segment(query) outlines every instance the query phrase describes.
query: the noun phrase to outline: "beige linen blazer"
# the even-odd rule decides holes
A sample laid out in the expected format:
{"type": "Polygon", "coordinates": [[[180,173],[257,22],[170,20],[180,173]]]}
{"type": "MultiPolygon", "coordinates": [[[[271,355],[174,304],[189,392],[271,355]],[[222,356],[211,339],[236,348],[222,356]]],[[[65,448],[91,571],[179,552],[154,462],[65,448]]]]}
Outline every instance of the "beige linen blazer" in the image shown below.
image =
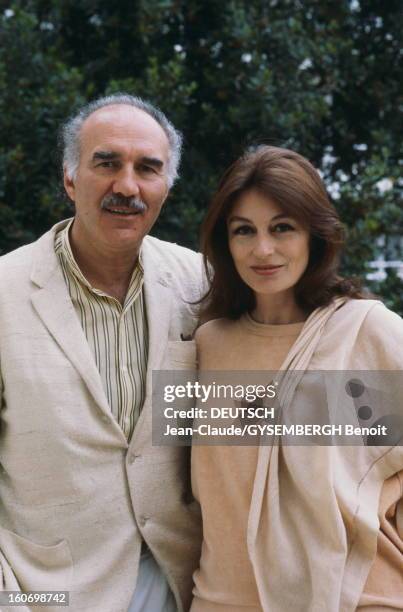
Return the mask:
{"type": "MultiPolygon", "coordinates": [[[[199,562],[201,535],[200,511],[189,494],[188,449],[151,446],[152,416],[152,370],[185,367],[194,360],[181,336],[191,334],[196,324],[195,308],[188,303],[199,299],[203,290],[201,257],[187,249],[149,237],[143,241],[144,287],[150,344],[145,405],[130,443],[111,414],[97,368],[70,299],[54,249],[54,233],[66,225],[64,220],[34,243],[0,258],[0,361],[1,383],[0,442],[0,590],[70,590],[70,611],[126,612],[135,586],[142,539],[146,541],[168,579],[180,611],[189,609],[193,574],[199,562]]],[[[11,610],[34,610],[40,608],[22,606],[11,610]]]]}

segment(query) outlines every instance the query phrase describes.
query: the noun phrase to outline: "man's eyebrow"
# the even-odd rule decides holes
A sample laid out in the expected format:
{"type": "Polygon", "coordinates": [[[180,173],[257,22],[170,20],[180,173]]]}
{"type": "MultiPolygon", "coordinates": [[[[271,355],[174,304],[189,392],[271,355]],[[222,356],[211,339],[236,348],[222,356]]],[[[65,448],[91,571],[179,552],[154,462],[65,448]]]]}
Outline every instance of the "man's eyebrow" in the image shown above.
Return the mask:
{"type": "Polygon", "coordinates": [[[161,169],[162,168],[164,164],[162,160],[158,158],[146,156],[143,156],[140,161],[143,163],[159,169],[161,169]]]}
{"type": "MultiPolygon", "coordinates": [[[[98,161],[111,161],[122,158],[118,152],[112,151],[102,151],[97,151],[93,154],[92,159],[93,162],[98,161]]],[[[147,156],[142,156],[140,159],[140,163],[149,165],[157,169],[161,169],[164,165],[164,162],[160,159],[155,157],[147,156]]]]}
{"type": "Polygon", "coordinates": [[[97,151],[93,154],[92,159],[94,161],[100,160],[105,161],[109,161],[117,159],[121,157],[119,153],[112,151],[97,151]]]}

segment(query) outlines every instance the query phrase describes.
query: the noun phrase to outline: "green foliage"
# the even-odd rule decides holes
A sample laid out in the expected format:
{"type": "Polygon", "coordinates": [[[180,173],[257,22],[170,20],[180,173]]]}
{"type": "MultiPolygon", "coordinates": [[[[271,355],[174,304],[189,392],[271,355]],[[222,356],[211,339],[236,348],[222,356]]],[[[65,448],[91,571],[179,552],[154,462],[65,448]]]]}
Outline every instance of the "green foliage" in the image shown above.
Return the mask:
{"type": "MultiPolygon", "coordinates": [[[[287,146],[307,156],[320,169],[348,231],[343,271],[363,276],[369,271],[365,264],[380,252],[379,236],[403,235],[403,214],[398,191],[398,165],[401,130],[398,114],[399,94],[399,52],[403,18],[398,0],[379,0],[327,2],[290,0],[231,0],[221,3],[211,0],[122,0],[112,3],[101,0],[19,0],[8,7],[15,13],[0,16],[1,39],[0,62],[0,251],[5,252],[35,237],[68,212],[60,192],[56,150],[57,125],[82,101],[104,93],[122,90],[141,95],[158,104],[185,134],[185,148],[181,180],[175,186],[155,230],[159,236],[195,247],[201,218],[223,169],[251,143],[262,142],[287,146]]],[[[375,289],[401,313],[402,280],[388,275],[388,279],[375,289]]]]}
{"type": "Polygon", "coordinates": [[[47,30],[42,29],[37,17],[32,13],[13,5],[14,14],[7,18],[4,13],[1,22],[0,73],[0,167],[1,171],[0,186],[0,252],[4,252],[33,240],[52,224],[66,215],[66,204],[60,194],[60,182],[57,158],[57,131],[59,125],[79,99],[78,93],[83,77],[76,68],[68,66],[58,59],[52,48],[52,42],[47,30]]]}
{"type": "Polygon", "coordinates": [[[388,307],[398,313],[402,311],[403,297],[403,284],[393,269],[389,269],[385,280],[381,282],[375,282],[371,283],[371,291],[377,295],[382,296],[382,300],[386,305],[388,307]]]}

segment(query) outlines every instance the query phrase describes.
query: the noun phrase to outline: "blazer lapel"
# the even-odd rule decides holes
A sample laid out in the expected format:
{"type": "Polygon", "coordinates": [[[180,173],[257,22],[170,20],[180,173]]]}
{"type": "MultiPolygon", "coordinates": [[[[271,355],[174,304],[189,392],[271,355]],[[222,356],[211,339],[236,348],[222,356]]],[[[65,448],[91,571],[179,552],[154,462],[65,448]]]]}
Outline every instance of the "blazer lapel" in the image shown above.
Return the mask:
{"type": "Polygon", "coordinates": [[[32,303],[37,313],[50,333],[81,376],[94,399],[104,413],[110,414],[110,409],[102,385],[101,379],[88,343],[72,304],[54,249],[54,238],[56,232],[68,222],[58,224],[38,241],[38,248],[33,264],[31,279],[37,286],[31,297],[32,303]]]}
{"type": "Polygon", "coordinates": [[[151,438],[151,417],[152,383],[152,372],[161,368],[164,357],[169,336],[172,304],[171,273],[165,269],[163,258],[154,256],[145,238],[142,249],[142,260],[144,271],[144,292],[149,340],[148,358],[146,384],[146,393],[144,405],[132,438],[138,442],[139,436],[151,438]]]}

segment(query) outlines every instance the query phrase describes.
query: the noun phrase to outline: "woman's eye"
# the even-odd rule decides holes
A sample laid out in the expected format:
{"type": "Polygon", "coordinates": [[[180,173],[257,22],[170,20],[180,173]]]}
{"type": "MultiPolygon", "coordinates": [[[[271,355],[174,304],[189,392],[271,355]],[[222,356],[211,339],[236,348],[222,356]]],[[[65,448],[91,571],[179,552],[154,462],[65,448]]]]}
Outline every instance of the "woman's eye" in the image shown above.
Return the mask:
{"type": "Polygon", "coordinates": [[[243,225],[236,228],[233,230],[234,235],[247,235],[254,232],[252,227],[247,225],[243,225]]]}
{"type": "Polygon", "coordinates": [[[272,231],[276,233],[282,233],[295,230],[294,229],[294,227],[288,223],[280,223],[276,225],[275,225],[272,231]]]}

